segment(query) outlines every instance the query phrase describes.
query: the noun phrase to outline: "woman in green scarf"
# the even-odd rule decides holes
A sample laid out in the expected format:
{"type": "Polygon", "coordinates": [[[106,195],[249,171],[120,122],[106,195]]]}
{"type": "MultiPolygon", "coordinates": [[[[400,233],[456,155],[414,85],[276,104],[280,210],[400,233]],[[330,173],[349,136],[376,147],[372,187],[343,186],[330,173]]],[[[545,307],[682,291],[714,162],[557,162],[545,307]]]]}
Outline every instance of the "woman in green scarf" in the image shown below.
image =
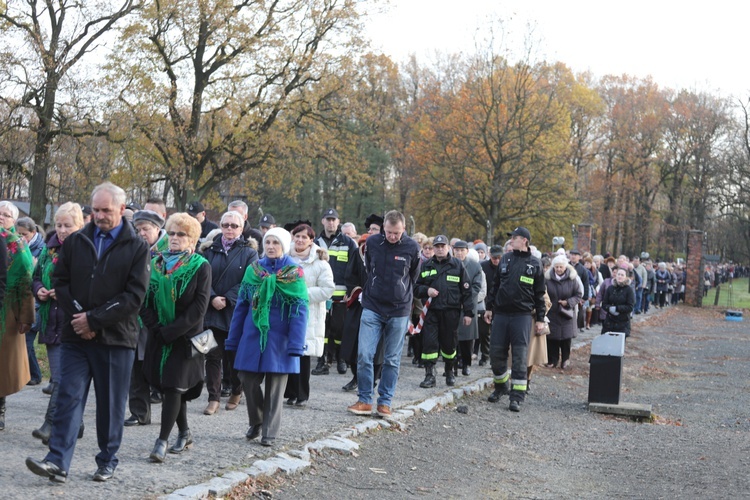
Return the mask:
{"type": "Polygon", "coordinates": [[[24,239],[16,234],[14,225],[18,215],[18,208],[10,201],[1,201],[0,206],[0,245],[4,246],[6,257],[0,264],[1,269],[0,274],[0,288],[5,293],[0,295],[0,431],[5,429],[5,397],[21,390],[30,379],[28,359],[25,336],[34,320],[34,301],[31,292],[31,275],[33,267],[33,258],[24,239]]]}
{"type": "Polygon", "coordinates": [[[304,354],[306,329],[308,317],[308,293],[302,270],[290,256],[291,236],[287,230],[276,227],[268,230],[263,237],[264,257],[246,269],[224,349],[228,351],[236,351],[235,365],[245,393],[250,427],[245,438],[253,440],[262,434],[261,445],[272,446],[279,430],[283,400],[288,374],[300,372],[300,357],[304,354]],[[265,392],[260,388],[265,381],[265,392]]]}
{"type": "Polygon", "coordinates": [[[201,233],[201,227],[197,220],[186,213],[177,213],[168,218],[165,226],[168,238],[168,249],[155,257],[151,264],[151,277],[142,314],[143,323],[148,329],[149,335],[143,369],[147,381],[163,393],[160,435],[149,458],[155,462],[164,462],[167,452],[180,453],[194,442],[187,421],[187,401],[198,398],[202,392],[204,376],[204,360],[202,355],[191,357],[192,347],[190,338],[201,333],[205,314],[209,303],[211,279],[211,267],[203,257],[193,252],[201,233]],[[176,422],[179,431],[177,439],[173,446],[167,450],[169,436],[176,422]]]}

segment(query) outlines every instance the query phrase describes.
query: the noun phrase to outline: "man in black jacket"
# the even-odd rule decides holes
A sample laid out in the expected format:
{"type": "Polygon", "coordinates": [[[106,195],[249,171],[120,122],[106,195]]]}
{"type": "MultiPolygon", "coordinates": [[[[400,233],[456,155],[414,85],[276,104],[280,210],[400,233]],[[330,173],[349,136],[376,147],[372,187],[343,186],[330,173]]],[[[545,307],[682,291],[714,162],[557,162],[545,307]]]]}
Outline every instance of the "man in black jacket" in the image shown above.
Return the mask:
{"type": "Polygon", "coordinates": [[[53,274],[53,283],[57,301],[68,319],[62,332],[60,388],[47,457],[42,460],[26,458],[26,465],[32,472],[56,482],[65,482],[73,454],[90,384],[93,379],[96,396],[97,437],[100,450],[96,457],[97,470],[93,477],[94,481],[106,481],[112,477],[119,461],[116,455],[121,443],[130,376],[139,332],[138,313],[144,298],[149,278],[149,248],[123,216],[125,209],[125,191],[108,181],[96,187],[92,194],[93,222],[66,238],[53,274]]]}
{"type": "MultiPolygon", "coordinates": [[[[484,366],[489,359],[490,354],[490,323],[484,320],[484,316],[485,310],[491,310],[491,305],[486,298],[484,303],[479,304],[482,310],[478,310],[478,321],[479,345],[481,353],[481,357],[479,361],[479,366],[484,366]]],[[[489,287],[492,283],[500,261],[503,254],[503,248],[498,245],[492,245],[489,250],[489,258],[480,264],[485,276],[486,281],[489,287]]]]}
{"type": "Polygon", "coordinates": [[[453,369],[458,341],[458,329],[462,309],[464,326],[471,325],[473,313],[472,293],[466,271],[461,261],[449,254],[447,236],[439,235],[434,238],[433,244],[436,254],[421,265],[421,272],[417,280],[414,293],[418,298],[429,299],[430,305],[425,316],[424,325],[422,329],[422,352],[421,357],[425,367],[425,378],[419,387],[426,388],[435,387],[436,383],[435,365],[439,354],[443,357],[445,364],[446,385],[452,386],[456,383],[453,369]]]}
{"type": "Polygon", "coordinates": [[[530,313],[535,310],[538,333],[543,329],[546,306],[544,298],[546,289],[542,264],[529,250],[530,232],[525,227],[518,227],[510,234],[512,251],[503,255],[486,299],[487,309],[484,320],[492,321],[490,356],[491,365],[494,377],[495,389],[488,399],[491,402],[498,402],[503,395],[510,393],[510,410],[516,412],[520,411],[520,406],[524,399],[527,387],[527,363],[528,347],[533,318],[530,313]],[[512,346],[512,369],[508,370],[508,348],[512,346]]]}

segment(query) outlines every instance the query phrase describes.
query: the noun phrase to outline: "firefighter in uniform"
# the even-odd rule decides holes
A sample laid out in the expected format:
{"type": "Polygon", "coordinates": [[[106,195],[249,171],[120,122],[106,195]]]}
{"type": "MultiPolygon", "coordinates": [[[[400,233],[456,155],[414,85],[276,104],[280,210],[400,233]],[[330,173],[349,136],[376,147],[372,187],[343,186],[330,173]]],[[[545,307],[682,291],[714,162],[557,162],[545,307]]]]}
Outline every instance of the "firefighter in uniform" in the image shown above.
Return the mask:
{"type": "Polygon", "coordinates": [[[487,307],[485,319],[492,322],[490,349],[490,360],[494,381],[494,390],[487,400],[497,403],[503,395],[510,394],[510,411],[518,412],[525,397],[527,386],[527,354],[533,319],[531,312],[535,310],[537,330],[543,330],[546,307],[544,296],[546,288],[541,260],[531,255],[529,247],[531,234],[525,227],[518,227],[510,234],[512,251],[504,254],[495,273],[486,301],[487,307]],[[509,346],[512,351],[512,368],[508,370],[508,358],[509,346]]]}
{"type": "Polygon", "coordinates": [[[336,208],[330,208],[324,211],[322,218],[323,229],[313,242],[321,248],[327,250],[330,259],[329,263],[334,275],[335,288],[332,299],[332,304],[326,316],[326,321],[324,345],[324,354],[318,360],[316,367],[310,372],[314,375],[329,375],[329,365],[335,359],[337,363],[337,370],[341,375],[347,372],[347,363],[339,354],[346,312],[346,272],[348,263],[358,255],[358,246],[353,240],[341,232],[339,225],[340,219],[336,208]]]}
{"type": "Polygon", "coordinates": [[[439,353],[445,361],[446,385],[453,386],[455,382],[453,367],[455,361],[458,338],[457,330],[463,313],[463,321],[466,326],[470,325],[473,317],[473,304],[471,288],[466,272],[461,261],[449,254],[447,236],[439,235],[434,238],[433,244],[435,255],[423,263],[415,288],[415,295],[420,298],[430,300],[421,333],[422,337],[422,358],[425,368],[425,378],[419,387],[428,388],[436,386],[436,371],[435,366],[439,353]]]}

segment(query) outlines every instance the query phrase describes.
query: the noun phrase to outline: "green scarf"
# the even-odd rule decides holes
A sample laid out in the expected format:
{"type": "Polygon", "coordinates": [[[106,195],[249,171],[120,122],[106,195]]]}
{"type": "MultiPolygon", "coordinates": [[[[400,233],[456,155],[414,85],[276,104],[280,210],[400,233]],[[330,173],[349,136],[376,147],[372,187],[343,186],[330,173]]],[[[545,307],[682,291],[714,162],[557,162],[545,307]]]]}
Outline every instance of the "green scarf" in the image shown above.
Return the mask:
{"type": "MultiPolygon", "coordinates": [[[[208,261],[199,254],[185,252],[178,256],[165,252],[164,254],[160,254],[152,260],[152,267],[149,285],[146,297],[146,305],[152,307],[156,310],[160,325],[167,325],[175,321],[175,303],[182,295],[197,271],[203,263],[208,261]],[[172,263],[176,256],[176,262],[172,263]]],[[[163,373],[163,369],[174,345],[170,344],[162,346],[162,353],[159,371],[161,379],[163,373]]]]}
{"type": "MultiPolygon", "coordinates": [[[[45,248],[41,254],[36,267],[35,273],[39,276],[43,286],[48,290],[52,290],[52,274],[59,258],[56,248],[45,248]]],[[[38,330],[41,333],[45,333],[47,328],[51,306],[52,299],[40,302],[39,310],[39,318],[40,324],[38,330]]]]}
{"type": "Polygon", "coordinates": [[[0,313],[0,346],[5,333],[7,312],[12,309],[18,317],[22,303],[31,293],[33,258],[25,240],[15,233],[15,227],[9,230],[5,229],[0,230],[0,236],[5,239],[7,251],[7,273],[6,292],[0,313]]]}
{"type": "Polygon", "coordinates": [[[281,302],[281,314],[284,315],[284,309],[288,307],[287,316],[290,317],[299,315],[299,306],[308,304],[308,293],[301,266],[287,265],[274,274],[267,271],[257,262],[247,268],[241,284],[239,297],[251,303],[252,307],[252,319],[254,324],[260,332],[260,347],[261,353],[265,350],[270,323],[269,317],[271,303],[274,296],[281,302]]]}

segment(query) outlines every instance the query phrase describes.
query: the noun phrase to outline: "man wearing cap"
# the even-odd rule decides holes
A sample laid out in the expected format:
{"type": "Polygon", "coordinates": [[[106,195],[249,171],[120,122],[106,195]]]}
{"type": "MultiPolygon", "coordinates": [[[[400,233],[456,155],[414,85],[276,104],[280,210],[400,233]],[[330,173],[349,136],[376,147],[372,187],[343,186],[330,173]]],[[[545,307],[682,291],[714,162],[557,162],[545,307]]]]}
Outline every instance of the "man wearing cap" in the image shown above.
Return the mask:
{"type": "Polygon", "coordinates": [[[341,374],[346,373],[347,367],[346,361],[340,356],[340,349],[346,312],[346,272],[348,263],[358,256],[358,246],[353,240],[341,232],[339,225],[340,219],[336,208],[329,208],[323,212],[321,222],[324,228],[315,239],[314,243],[328,252],[330,265],[334,276],[335,288],[332,299],[332,304],[326,316],[326,323],[323,356],[319,357],[316,367],[310,372],[314,375],[329,375],[329,366],[335,358],[337,364],[337,371],[341,374]]]}
{"type": "MultiPolygon", "coordinates": [[[[470,326],[473,314],[473,303],[470,283],[463,265],[459,259],[449,254],[448,239],[443,235],[438,235],[433,239],[434,256],[423,263],[416,283],[414,292],[417,297],[430,300],[421,333],[422,337],[422,351],[421,358],[425,368],[425,379],[420,383],[420,387],[427,388],[435,387],[436,383],[435,365],[439,354],[444,359],[445,367],[446,385],[451,386],[455,384],[453,365],[456,360],[456,350],[458,342],[458,327],[462,316],[465,325],[470,326]]],[[[467,248],[466,242],[460,242],[467,248]]]]}
{"type": "Polygon", "coordinates": [[[523,227],[518,227],[508,234],[512,250],[501,257],[498,268],[487,296],[485,317],[486,321],[492,321],[490,356],[495,388],[487,400],[497,403],[503,395],[510,394],[510,411],[518,412],[525,397],[527,386],[527,361],[530,333],[534,319],[531,314],[535,310],[537,333],[541,333],[544,326],[544,317],[546,312],[545,295],[546,290],[542,262],[532,255],[529,246],[531,236],[529,230],[523,227]],[[508,347],[512,348],[512,366],[508,371],[508,347]]]}
{"type": "MultiPolygon", "coordinates": [[[[485,320],[484,316],[485,310],[491,310],[491,305],[489,302],[489,297],[485,297],[485,301],[479,304],[478,319],[479,344],[481,355],[478,365],[483,367],[489,359],[490,355],[490,322],[485,320]]],[[[489,250],[489,258],[481,262],[480,265],[485,275],[488,288],[491,286],[500,261],[503,254],[503,248],[498,245],[492,245],[489,250]]]]}
{"type": "MultiPolygon", "coordinates": [[[[151,423],[151,393],[150,386],[143,374],[143,362],[149,333],[147,328],[139,323],[140,328],[134,361],[130,379],[129,396],[128,402],[131,416],[123,422],[125,426],[147,425],[151,423]]],[[[149,209],[145,209],[134,213],[133,224],[137,233],[146,243],[150,249],[150,257],[154,258],[158,252],[166,250],[168,241],[166,234],[162,229],[165,221],[160,214],[149,209]]]]}
{"type": "Polygon", "coordinates": [[[274,217],[270,214],[264,214],[261,218],[259,222],[260,231],[264,235],[270,229],[276,227],[276,223],[274,217]]]}
{"type": "Polygon", "coordinates": [[[193,201],[187,205],[187,213],[196,219],[201,225],[201,229],[200,242],[203,242],[209,233],[213,230],[218,228],[217,224],[207,219],[205,209],[202,203],[198,201],[193,201]]]}
{"type": "MultiPolygon", "coordinates": [[[[583,285],[583,295],[581,301],[582,303],[590,299],[590,293],[589,295],[590,285],[588,272],[580,261],[581,257],[581,252],[577,249],[570,250],[570,258],[569,256],[570,263],[575,269],[583,285]]],[[[584,332],[585,314],[582,307],[578,308],[577,324],[580,332],[584,332]]]]}
{"type": "Polygon", "coordinates": [[[82,208],[83,218],[84,225],[90,222],[91,222],[92,213],[92,209],[91,205],[82,205],[81,208],[82,208]]]}
{"type": "Polygon", "coordinates": [[[384,351],[384,360],[381,379],[378,385],[377,414],[382,417],[391,417],[391,402],[397,383],[404,341],[412,308],[413,288],[420,268],[419,245],[405,233],[405,216],[394,209],[386,214],[382,233],[369,236],[365,248],[365,265],[367,278],[362,291],[362,314],[360,324],[359,343],[357,363],[358,401],[346,409],[350,412],[359,415],[370,415],[372,411],[373,383],[374,370],[373,363],[379,342],[383,339],[384,351]]]}

